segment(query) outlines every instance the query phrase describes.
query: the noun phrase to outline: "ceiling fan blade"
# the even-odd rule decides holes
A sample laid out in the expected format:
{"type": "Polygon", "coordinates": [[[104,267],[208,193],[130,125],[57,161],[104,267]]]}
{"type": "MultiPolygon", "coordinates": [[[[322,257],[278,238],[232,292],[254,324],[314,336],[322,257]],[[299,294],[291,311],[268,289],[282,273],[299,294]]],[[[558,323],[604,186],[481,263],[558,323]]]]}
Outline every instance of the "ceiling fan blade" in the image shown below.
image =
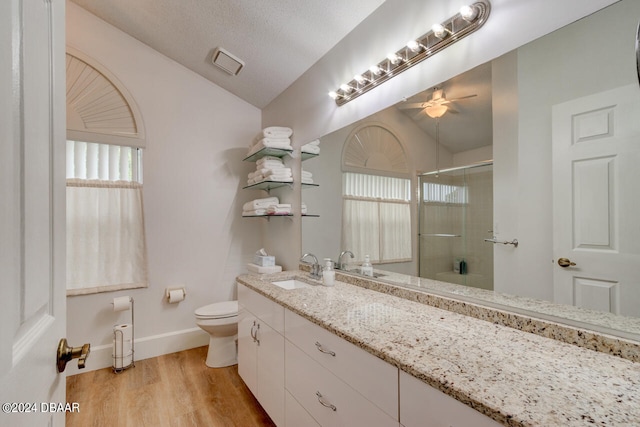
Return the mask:
{"type": "Polygon", "coordinates": [[[426,115],[426,108],[424,108],[421,110],[416,114],[412,116],[412,119],[417,121],[425,117],[426,115]]]}
{"type": "Polygon", "coordinates": [[[398,109],[402,110],[409,109],[413,109],[418,108],[423,109],[429,106],[430,102],[419,102],[415,103],[409,103],[399,104],[398,109]]]}
{"type": "Polygon", "coordinates": [[[469,95],[461,97],[450,99],[449,99],[445,102],[453,102],[470,98],[475,97],[478,95],[476,94],[471,94],[473,95],[469,95]]]}

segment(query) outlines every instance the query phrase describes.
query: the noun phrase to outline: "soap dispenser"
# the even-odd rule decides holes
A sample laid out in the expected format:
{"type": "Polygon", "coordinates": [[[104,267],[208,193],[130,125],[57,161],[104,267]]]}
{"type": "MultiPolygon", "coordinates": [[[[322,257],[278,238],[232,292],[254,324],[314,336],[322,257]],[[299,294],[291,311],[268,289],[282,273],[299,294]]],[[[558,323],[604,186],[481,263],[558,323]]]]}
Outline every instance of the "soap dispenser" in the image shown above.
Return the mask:
{"type": "Polygon", "coordinates": [[[325,266],[323,270],[322,277],[323,275],[323,285],[328,286],[334,286],[335,282],[335,272],[333,268],[333,263],[330,258],[326,258],[324,259],[325,263],[325,266]]]}
{"type": "Polygon", "coordinates": [[[363,264],[361,266],[361,274],[367,276],[373,277],[373,269],[372,265],[370,261],[370,257],[369,255],[365,255],[365,260],[363,264]]]}

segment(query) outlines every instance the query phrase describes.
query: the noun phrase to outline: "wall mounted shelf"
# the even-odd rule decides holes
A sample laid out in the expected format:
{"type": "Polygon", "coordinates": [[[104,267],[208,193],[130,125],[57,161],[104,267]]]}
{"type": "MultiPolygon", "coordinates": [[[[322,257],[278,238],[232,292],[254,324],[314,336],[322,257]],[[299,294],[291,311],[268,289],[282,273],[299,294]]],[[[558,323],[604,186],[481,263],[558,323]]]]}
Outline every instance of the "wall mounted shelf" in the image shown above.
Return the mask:
{"type": "Polygon", "coordinates": [[[293,150],[282,149],[266,147],[257,152],[250,155],[243,159],[243,161],[254,162],[266,156],[269,156],[281,158],[288,155],[293,157],[293,150]]]}

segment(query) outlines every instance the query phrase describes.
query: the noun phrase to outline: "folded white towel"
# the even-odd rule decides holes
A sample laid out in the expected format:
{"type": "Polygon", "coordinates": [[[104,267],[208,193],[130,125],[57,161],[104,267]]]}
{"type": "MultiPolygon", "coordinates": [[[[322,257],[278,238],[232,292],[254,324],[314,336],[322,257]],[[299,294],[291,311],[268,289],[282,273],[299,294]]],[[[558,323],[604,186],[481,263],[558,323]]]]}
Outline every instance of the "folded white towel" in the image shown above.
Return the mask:
{"type": "Polygon", "coordinates": [[[291,142],[290,138],[286,137],[266,137],[259,140],[258,143],[262,143],[263,145],[268,146],[271,144],[285,144],[289,145],[291,142]]]}
{"type": "Polygon", "coordinates": [[[305,184],[313,184],[314,182],[312,178],[308,178],[302,177],[301,182],[305,184]]]}
{"type": "Polygon", "coordinates": [[[260,208],[262,209],[247,210],[243,210],[242,215],[243,216],[259,216],[266,215],[267,213],[267,209],[265,208],[260,208]]]}
{"type": "Polygon", "coordinates": [[[284,135],[284,137],[289,137],[293,134],[293,130],[292,129],[288,127],[276,126],[270,126],[272,127],[267,127],[262,130],[262,134],[266,137],[274,137],[282,135],[284,135]]]}
{"type": "Polygon", "coordinates": [[[270,215],[280,215],[291,214],[291,207],[290,205],[283,207],[281,207],[274,205],[267,207],[267,214],[270,215]]]}
{"type": "Polygon", "coordinates": [[[260,142],[256,144],[248,150],[247,156],[250,156],[263,149],[264,148],[275,148],[287,150],[291,150],[293,149],[290,143],[284,143],[286,142],[278,143],[272,143],[266,144],[261,141],[260,142]]]}
{"type": "Polygon", "coordinates": [[[277,203],[273,204],[270,204],[267,208],[267,209],[272,207],[277,208],[284,208],[291,209],[291,204],[284,204],[277,203]]]}
{"type": "Polygon", "coordinates": [[[290,176],[284,176],[272,175],[265,179],[262,179],[264,180],[278,182],[293,182],[293,178],[290,176]]]}
{"type": "Polygon", "coordinates": [[[257,165],[256,168],[257,170],[264,169],[268,169],[283,168],[286,166],[281,162],[271,161],[267,161],[257,165]]]}
{"type": "Polygon", "coordinates": [[[292,177],[292,172],[290,168],[278,168],[276,169],[269,169],[261,175],[265,176],[263,177],[278,176],[292,177]]]}
{"type": "Polygon", "coordinates": [[[261,164],[267,161],[276,161],[282,163],[282,159],[280,157],[270,156],[263,156],[263,157],[257,160],[256,163],[257,164],[261,164]]]}
{"type": "Polygon", "coordinates": [[[301,147],[301,151],[305,153],[315,154],[319,154],[320,152],[320,147],[317,145],[313,145],[307,144],[301,147]]]}
{"type": "Polygon", "coordinates": [[[320,141],[321,140],[318,139],[314,140],[304,145],[313,145],[318,146],[320,142],[320,141]]]}
{"type": "Polygon", "coordinates": [[[304,178],[312,178],[313,174],[311,172],[305,171],[303,170],[301,173],[301,177],[304,178]]]}
{"type": "Polygon", "coordinates": [[[266,208],[270,205],[279,203],[278,197],[268,197],[266,198],[256,199],[248,202],[243,205],[243,211],[248,211],[257,209],[262,208],[266,208]]]}

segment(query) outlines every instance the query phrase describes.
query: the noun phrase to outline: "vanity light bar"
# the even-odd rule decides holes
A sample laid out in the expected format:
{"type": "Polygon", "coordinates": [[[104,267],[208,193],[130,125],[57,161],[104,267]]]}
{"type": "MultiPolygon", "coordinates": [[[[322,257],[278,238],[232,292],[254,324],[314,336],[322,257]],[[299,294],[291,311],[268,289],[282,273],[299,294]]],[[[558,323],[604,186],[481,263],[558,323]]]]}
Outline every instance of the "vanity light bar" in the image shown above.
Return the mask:
{"type": "Polygon", "coordinates": [[[386,58],[377,64],[372,66],[366,71],[357,75],[350,82],[343,84],[335,91],[329,92],[329,96],[334,99],[337,105],[341,106],[374,88],[384,82],[399,74],[479,29],[488,19],[491,7],[489,0],[480,0],[470,5],[463,6],[457,14],[440,24],[434,24],[429,32],[414,40],[409,41],[406,46],[394,53],[388,54],[386,58]]]}

